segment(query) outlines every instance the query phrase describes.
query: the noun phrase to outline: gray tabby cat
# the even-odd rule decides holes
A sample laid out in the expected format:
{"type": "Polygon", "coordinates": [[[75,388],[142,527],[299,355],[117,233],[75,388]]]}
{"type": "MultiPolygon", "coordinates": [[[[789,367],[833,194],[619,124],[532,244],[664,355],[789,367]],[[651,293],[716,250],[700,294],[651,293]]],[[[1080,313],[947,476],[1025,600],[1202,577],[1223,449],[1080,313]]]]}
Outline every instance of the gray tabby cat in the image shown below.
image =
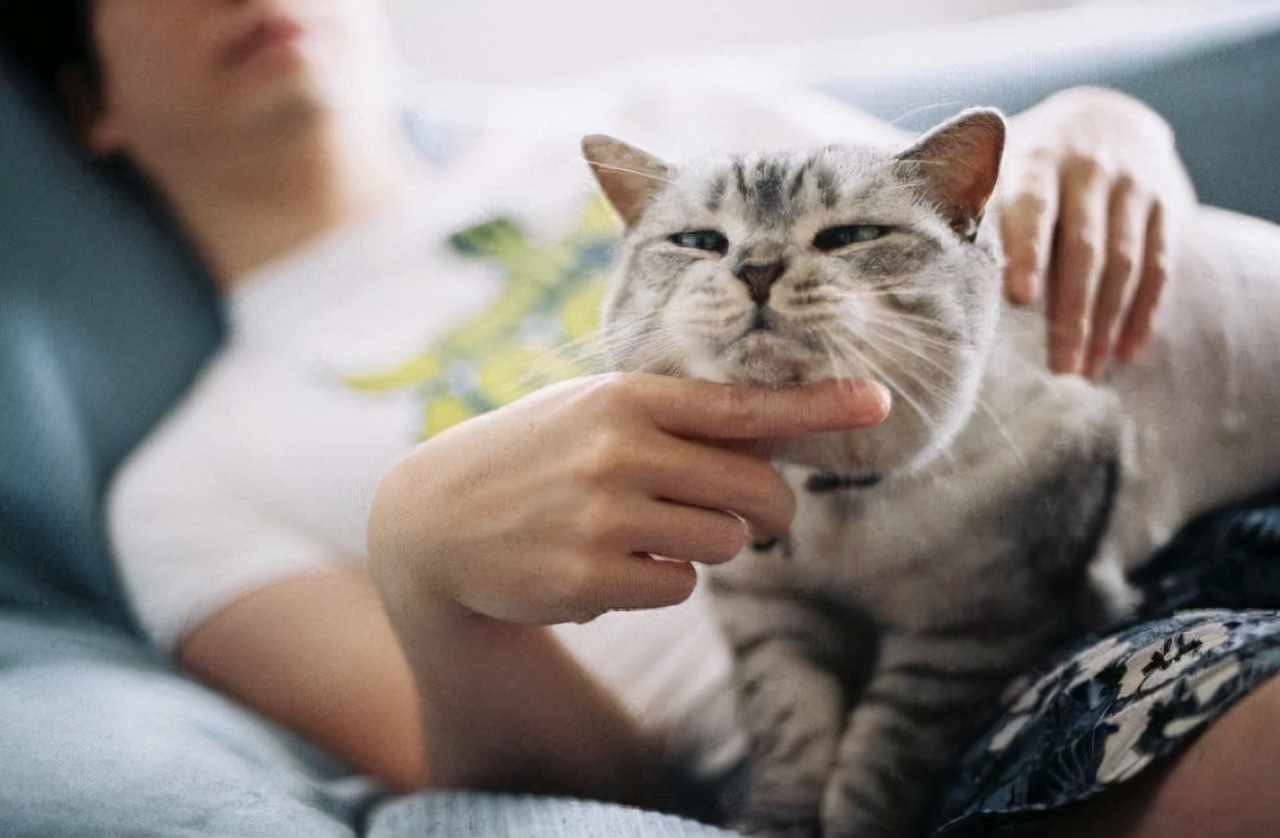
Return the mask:
{"type": "Polygon", "coordinates": [[[627,225],[618,271],[604,306],[605,335],[616,367],[773,387],[834,377],[866,376],[886,384],[895,398],[890,417],[874,429],[795,440],[779,456],[777,465],[796,493],[799,509],[788,537],[749,548],[710,578],[736,664],[741,719],[753,744],[750,790],[736,825],[749,831],[788,835],[909,836],[923,831],[948,771],[994,709],[1007,682],[1068,636],[1115,619],[1134,601],[1123,576],[1192,515],[1280,480],[1280,362],[1271,324],[1280,314],[1280,227],[1204,208],[1192,220],[1155,324],[1155,335],[1138,363],[1115,372],[1104,384],[1045,372],[1043,315],[1003,303],[1000,247],[980,221],[997,179],[1005,128],[997,111],[973,109],[927,134],[904,151],[852,143],[793,153],[746,155],[672,165],[609,137],[587,136],[583,148],[602,189],[627,225]]]}

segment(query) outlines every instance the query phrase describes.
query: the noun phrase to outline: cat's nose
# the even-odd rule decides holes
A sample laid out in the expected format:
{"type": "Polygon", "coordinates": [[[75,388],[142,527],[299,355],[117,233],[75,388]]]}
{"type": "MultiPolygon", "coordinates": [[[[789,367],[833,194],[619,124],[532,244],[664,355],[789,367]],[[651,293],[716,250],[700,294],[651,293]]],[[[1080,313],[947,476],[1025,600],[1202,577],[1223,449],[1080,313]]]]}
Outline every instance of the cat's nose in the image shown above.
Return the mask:
{"type": "Polygon", "coordinates": [[[779,260],[762,264],[758,263],[744,264],[735,275],[748,286],[753,302],[761,306],[769,301],[771,286],[782,276],[786,269],[786,261],[779,260]]]}

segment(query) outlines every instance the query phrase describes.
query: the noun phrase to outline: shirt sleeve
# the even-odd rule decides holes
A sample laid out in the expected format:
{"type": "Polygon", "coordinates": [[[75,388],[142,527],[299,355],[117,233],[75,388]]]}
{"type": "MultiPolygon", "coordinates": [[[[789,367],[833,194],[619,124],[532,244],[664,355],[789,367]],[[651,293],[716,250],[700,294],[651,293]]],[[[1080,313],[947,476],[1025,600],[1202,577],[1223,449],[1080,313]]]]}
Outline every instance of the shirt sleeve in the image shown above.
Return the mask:
{"type": "Polygon", "coordinates": [[[191,631],[216,612],[251,591],[288,578],[360,563],[364,556],[310,525],[303,516],[289,514],[289,504],[304,507],[313,499],[290,489],[307,483],[300,478],[284,485],[272,469],[305,469],[310,453],[287,449],[288,439],[275,444],[262,438],[262,423],[243,401],[254,396],[240,371],[215,368],[127,461],[112,484],[107,499],[108,528],[116,567],[140,624],[159,647],[172,653],[191,631]]]}
{"type": "Polygon", "coordinates": [[[222,608],[251,591],[291,577],[343,566],[342,558],[316,538],[262,514],[206,478],[171,480],[176,458],[165,458],[162,445],[146,452],[153,455],[132,462],[120,476],[109,498],[109,523],[116,564],[138,620],[155,643],[168,652],[174,651],[192,630],[222,608]]]}

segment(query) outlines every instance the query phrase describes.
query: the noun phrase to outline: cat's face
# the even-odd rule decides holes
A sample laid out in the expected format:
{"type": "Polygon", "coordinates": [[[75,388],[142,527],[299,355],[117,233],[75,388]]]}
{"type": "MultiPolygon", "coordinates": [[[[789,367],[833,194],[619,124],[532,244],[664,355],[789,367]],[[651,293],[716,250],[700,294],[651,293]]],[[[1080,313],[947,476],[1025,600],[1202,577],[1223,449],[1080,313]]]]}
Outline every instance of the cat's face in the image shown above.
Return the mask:
{"type": "Polygon", "coordinates": [[[713,159],[672,166],[610,138],[588,137],[583,147],[605,192],[628,225],[619,266],[604,306],[603,323],[612,360],[620,370],[657,372],[772,387],[839,377],[868,377],[887,385],[894,397],[892,416],[876,429],[818,436],[792,444],[787,457],[849,475],[885,474],[925,463],[950,441],[973,407],[999,304],[1000,286],[997,259],[973,234],[997,176],[1004,122],[992,111],[967,112],[899,154],[848,144],[812,151],[713,159]]]}

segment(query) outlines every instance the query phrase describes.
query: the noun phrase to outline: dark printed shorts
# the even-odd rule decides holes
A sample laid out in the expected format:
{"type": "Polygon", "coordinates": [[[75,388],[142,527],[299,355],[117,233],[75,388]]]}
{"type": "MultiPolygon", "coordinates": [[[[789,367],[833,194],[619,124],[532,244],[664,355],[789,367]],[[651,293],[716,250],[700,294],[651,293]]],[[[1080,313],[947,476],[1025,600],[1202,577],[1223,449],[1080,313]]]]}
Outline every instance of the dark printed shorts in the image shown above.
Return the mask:
{"type": "Polygon", "coordinates": [[[1154,761],[1179,750],[1252,690],[1280,671],[1280,493],[1279,489],[1244,506],[1204,517],[1190,525],[1134,579],[1147,596],[1139,621],[1111,635],[1088,639],[1058,656],[1046,670],[1022,678],[1006,691],[1002,716],[967,753],[939,818],[932,838],[962,838],[998,835],[1131,779],[1154,761]]]}

